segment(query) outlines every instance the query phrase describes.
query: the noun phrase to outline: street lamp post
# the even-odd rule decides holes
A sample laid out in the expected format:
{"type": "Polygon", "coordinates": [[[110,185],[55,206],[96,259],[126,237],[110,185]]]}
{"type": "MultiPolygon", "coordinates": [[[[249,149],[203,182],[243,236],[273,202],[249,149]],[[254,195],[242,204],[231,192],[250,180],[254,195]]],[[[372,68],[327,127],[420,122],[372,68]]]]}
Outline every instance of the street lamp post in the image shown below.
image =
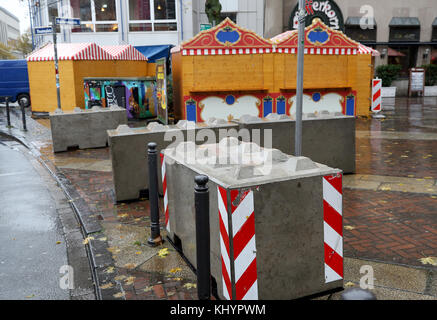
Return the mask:
{"type": "Polygon", "coordinates": [[[302,156],[302,115],[303,93],[303,86],[304,64],[304,52],[305,16],[306,16],[304,7],[305,3],[305,0],[299,0],[299,12],[298,17],[299,21],[298,32],[298,46],[297,69],[297,75],[296,98],[296,116],[295,139],[295,156],[302,156]]]}

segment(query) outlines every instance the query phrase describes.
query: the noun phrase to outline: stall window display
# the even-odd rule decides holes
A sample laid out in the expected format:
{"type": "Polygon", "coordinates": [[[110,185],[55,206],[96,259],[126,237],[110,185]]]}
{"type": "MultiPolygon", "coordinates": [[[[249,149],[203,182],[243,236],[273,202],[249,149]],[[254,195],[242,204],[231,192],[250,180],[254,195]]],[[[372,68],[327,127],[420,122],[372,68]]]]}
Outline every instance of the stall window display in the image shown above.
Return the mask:
{"type": "Polygon", "coordinates": [[[155,82],[155,78],[127,78],[123,79],[85,78],[84,80],[85,102],[86,108],[89,109],[96,105],[103,107],[109,107],[115,105],[126,108],[128,119],[135,119],[153,117],[156,113],[155,107],[156,103],[155,82]]]}
{"type": "Polygon", "coordinates": [[[81,18],[81,26],[72,28],[72,32],[117,32],[118,30],[117,13],[115,0],[70,0],[70,4],[72,9],[72,14],[74,18],[81,18]]]}
{"type": "Polygon", "coordinates": [[[176,6],[175,0],[129,0],[128,4],[129,6],[129,31],[134,32],[170,31],[177,31],[176,6]]]}

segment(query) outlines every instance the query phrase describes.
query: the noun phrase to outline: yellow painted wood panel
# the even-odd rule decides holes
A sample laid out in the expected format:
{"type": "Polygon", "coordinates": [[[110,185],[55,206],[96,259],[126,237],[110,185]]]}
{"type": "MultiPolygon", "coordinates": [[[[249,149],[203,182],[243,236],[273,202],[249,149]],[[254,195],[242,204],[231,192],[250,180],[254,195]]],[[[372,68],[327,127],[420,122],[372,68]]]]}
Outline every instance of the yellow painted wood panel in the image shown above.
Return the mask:
{"type": "Polygon", "coordinates": [[[233,90],[256,90],[264,88],[264,78],[263,69],[264,71],[263,55],[255,54],[253,55],[228,55],[206,56],[195,56],[193,62],[195,65],[193,72],[193,77],[192,90],[210,91],[233,90]]]}
{"type": "MultiPolygon", "coordinates": [[[[45,61],[43,62],[28,62],[28,68],[30,92],[32,104],[31,107],[32,111],[37,112],[53,112],[57,107],[57,102],[56,83],[54,61],[45,61]]],[[[73,63],[72,61],[59,61],[59,68],[60,89],[61,101],[61,105],[64,110],[71,110],[75,104],[73,63]]]]}
{"type": "MultiPolygon", "coordinates": [[[[347,56],[325,55],[305,55],[304,66],[304,88],[339,88],[348,87],[348,60],[347,56]]],[[[288,89],[296,87],[297,63],[297,55],[286,54],[284,71],[285,75],[285,87],[288,89]]]]}
{"type": "Polygon", "coordinates": [[[182,90],[183,84],[182,72],[181,53],[176,53],[172,55],[172,68],[173,90],[173,106],[174,114],[176,119],[183,119],[183,88],[182,90]]]}
{"type": "Polygon", "coordinates": [[[371,83],[373,76],[373,59],[371,55],[357,55],[357,77],[356,86],[355,90],[357,91],[357,115],[362,116],[366,116],[370,115],[371,97],[371,83]]]}

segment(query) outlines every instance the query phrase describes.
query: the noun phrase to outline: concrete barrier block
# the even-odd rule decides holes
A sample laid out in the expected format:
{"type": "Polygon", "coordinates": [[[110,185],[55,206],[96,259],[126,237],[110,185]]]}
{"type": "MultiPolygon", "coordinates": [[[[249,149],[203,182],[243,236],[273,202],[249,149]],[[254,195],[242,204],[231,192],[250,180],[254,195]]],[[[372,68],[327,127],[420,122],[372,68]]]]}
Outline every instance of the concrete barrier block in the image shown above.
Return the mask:
{"type": "Polygon", "coordinates": [[[70,147],[77,147],[81,149],[104,147],[107,145],[107,130],[116,128],[121,124],[127,124],[126,110],[115,106],[110,108],[104,108],[94,107],[90,110],[82,110],[77,108],[72,112],[65,112],[58,110],[50,114],[51,131],[52,135],[53,147],[54,152],[59,152],[66,151],[70,147]]]}
{"type": "MultiPolygon", "coordinates": [[[[222,256],[228,257],[229,273],[231,292],[237,292],[237,281],[256,256],[256,268],[252,276],[256,277],[256,290],[245,290],[258,293],[253,299],[292,299],[314,294],[341,287],[344,280],[326,281],[324,241],[324,201],[323,180],[327,176],[341,179],[341,171],[315,162],[305,157],[293,157],[278,150],[256,147],[252,144],[238,141],[233,138],[225,138],[216,145],[191,146],[190,148],[169,148],[162,151],[166,167],[169,225],[169,237],[180,244],[184,255],[196,267],[196,242],[194,200],[194,176],[201,174],[209,176],[211,267],[211,273],[217,282],[219,298],[226,299],[223,271],[222,256]],[[199,149],[208,149],[212,151],[203,158],[196,158],[196,162],[187,162],[194,146],[196,155],[199,149]],[[238,232],[244,224],[245,242],[238,232]],[[214,158],[214,154],[223,156],[214,162],[204,161],[214,158]],[[242,162],[233,164],[235,153],[242,162]],[[227,241],[222,240],[223,234],[227,234],[227,241]],[[249,251],[244,251],[246,246],[250,246],[249,251]],[[239,252],[244,252],[243,259],[239,252]]],[[[243,299],[241,295],[236,299],[243,299]]]]}
{"type": "MultiPolygon", "coordinates": [[[[195,123],[184,120],[180,120],[176,125],[165,126],[157,123],[150,123],[147,127],[137,128],[127,128],[123,125],[116,130],[108,130],[108,136],[112,166],[115,196],[117,202],[138,199],[142,191],[147,191],[149,182],[147,159],[147,147],[148,143],[153,142],[157,143],[157,152],[170,146],[175,147],[181,142],[188,141],[193,141],[197,144],[212,143],[219,141],[220,135],[227,136],[230,129],[238,130],[238,124],[219,121],[215,121],[209,125],[205,123],[195,123]],[[201,131],[204,129],[210,129],[207,131],[201,131]],[[212,132],[212,136],[208,135],[212,132]],[[199,138],[196,142],[196,137],[199,138]]],[[[161,169],[158,168],[159,191],[162,195],[162,188],[161,169]]]]}

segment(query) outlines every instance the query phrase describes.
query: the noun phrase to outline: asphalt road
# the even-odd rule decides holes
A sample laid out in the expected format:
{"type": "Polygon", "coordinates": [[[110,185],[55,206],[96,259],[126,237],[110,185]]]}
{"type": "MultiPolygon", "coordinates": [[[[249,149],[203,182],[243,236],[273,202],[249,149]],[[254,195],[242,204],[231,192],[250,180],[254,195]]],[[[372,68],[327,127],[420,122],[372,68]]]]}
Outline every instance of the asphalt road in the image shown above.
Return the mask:
{"type": "Polygon", "coordinates": [[[60,268],[67,264],[67,249],[63,231],[53,200],[45,183],[30,161],[19,151],[2,144],[0,139],[0,299],[22,299],[26,300],[43,299],[55,299],[59,300],[70,299],[69,289],[61,289],[60,284],[61,277],[60,268]]]}

